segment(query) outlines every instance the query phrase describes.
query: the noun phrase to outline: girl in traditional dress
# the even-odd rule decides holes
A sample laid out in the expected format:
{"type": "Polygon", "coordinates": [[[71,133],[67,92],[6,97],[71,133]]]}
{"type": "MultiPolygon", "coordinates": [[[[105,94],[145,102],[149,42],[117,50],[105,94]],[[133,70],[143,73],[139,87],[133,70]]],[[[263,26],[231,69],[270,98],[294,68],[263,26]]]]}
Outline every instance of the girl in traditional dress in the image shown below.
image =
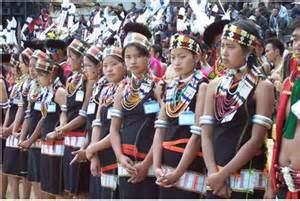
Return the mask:
{"type": "Polygon", "coordinates": [[[26,150],[28,149],[28,155],[27,168],[28,172],[27,176],[28,180],[32,184],[36,199],[41,197],[39,184],[40,180],[40,159],[41,149],[39,137],[41,127],[39,126],[42,124],[38,124],[41,119],[40,104],[37,100],[41,97],[41,87],[38,80],[37,74],[35,68],[36,62],[38,58],[42,59],[46,59],[46,54],[40,50],[35,50],[32,55],[30,59],[29,71],[31,79],[30,87],[28,95],[27,94],[28,105],[25,112],[25,119],[22,127],[19,147],[20,147],[26,150]]]}
{"type": "MultiPolygon", "coordinates": [[[[88,80],[93,80],[93,82],[96,82],[93,87],[93,92],[88,105],[87,112],[86,131],[88,132],[88,136],[85,143],[80,150],[73,152],[74,158],[71,163],[72,164],[77,161],[78,162],[84,162],[87,158],[85,153],[87,146],[91,143],[92,137],[92,123],[96,116],[98,105],[99,88],[101,88],[104,83],[102,83],[104,79],[99,79],[102,74],[102,53],[99,46],[95,45],[88,49],[83,59],[85,75],[88,80]]],[[[101,183],[100,179],[97,175],[92,173],[90,176],[89,189],[89,199],[101,199],[101,183]]]]}
{"type": "Polygon", "coordinates": [[[47,140],[47,134],[52,133],[57,125],[58,124],[62,125],[66,124],[66,93],[62,85],[56,77],[57,75],[56,70],[57,66],[49,59],[43,59],[39,58],[36,62],[35,68],[38,75],[39,82],[42,88],[42,92],[40,96],[34,104],[41,105],[36,108],[40,110],[42,117],[41,122],[39,122],[41,129],[40,131],[41,141],[40,175],[40,179],[42,195],[41,198],[51,198],[60,197],[63,193],[63,163],[64,143],[63,139],[47,140]]]}
{"type": "Polygon", "coordinates": [[[56,128],[54,135],[49,135],[48,138],[55,138],[64,137],[64,143],[65,147],[64,152],[64,190],[71,196],[83,195],[88,193],[89,179],[89,165],[87,162],[83,163],[76,163],[70,164],[73,158],[72,152],[76,151],[81,148],[84,144],[86,136],[85,126],[87,115],[87,108],[92,91],[92,87],[96,80],[90,80],[85,77],[83,70],[83,57],[88,49],[88,45],[78,39],[74,39],[68,47],[68,62],[71,66],[73,75],[67,80],[66,88],[67,94],[67,124],[56,128]]]}
{"type": "Polygon", "coordinates": [[[27,98],[28,93],[30,86],[31,79],[29,75],[29,61],[31,56],[33,52],[30,48],[26,48],[19,56],[19,67],[22,74],[19,79],[14,86],[11,93],[12,104],[9,112],[7,125],[10,125],[10,134],[7,139],[6,144],[7,149],[5,150],[4,157],[4,165],[3,169],[4,173],[9,174],[9,182],[13,193],[13,198],[19,198],[19,179],[22,178],[23,182],[23,194],[22,198],[28,199],[30,195],[30,184],[25,177],[27,173],[27,151],[20,150],[18,146],[20,134],[20,130],[22,127],[22,123],[24,119],[25,113],[24,107],[25,109],[28,103],[27,98]],[[14,107],[17,106],[17,108],[14,107]]]}
{"type": "Polygon", "coordinates": [[[112,108],[115,94],[118,87],[119,82],[123,79],[126,74],[126,69],[123,61],[122,54],[122,49],[117,47],[113,47],[106,48],[103,53],[103,67],[104,79],[108,81],[104,84],[102,80],[99,81],[103,83],[99,85],[97,91],[98,96],[96,101],[99,106],[97,111],[97,115],[92,125],[93,129],[92,142],[86,151],[86,155],[91,161],[91,171],[93,175],[101,175],[101,199],[118,199],[117,182],[117,165],[116,158],[112,149],[110,140],[109,136],[109,132],[111,121],[110,112],[112,108]]]}
{"type": "Polygon", "coordinates": [[[0,68],[1,72],[0,77],[0,113],[2,120],[1,118],[0,127],[1,131],[0,138],[1,142],[0,157],[0,181],[2,185],[1,184],[0,191],[0,199],[4,199],[6,195],[8,181],[7,180],[7,175],[2,174],[3,155],[4,153],[6,140],[5,139],[2,135],[3,125],[4,124],[5,116],[9,106],[9,85],[7,81],[6,82],[7,76],[6,66],[9,65],[11,55],[9,54],[3,53],[5,54],[1,54],[2,60],[2,62],[0,68]]]}
{"type": "Polygon", "coordinates": [[[140,198],[150,198],[154,199],[158,197],[158,187],[155,183],[155,178],[152,166],[152,145],[154,134],[154,122],[159,109],[160,95],[154,93],[155,86],[155,82],[149,70],[150,54],[149,56],[150,44],[145,34],[149,32],[146,27],[136,24],[136,30],[129,30],[127,35],[124,41],[123,56],[126,66],[131,75],[126,82],[120,84],[115,96],[113,109],[110,116],[112,117],[110,131],[110,140],[118,162],[119,190],[119,195],[121,199],[140,198]]]}
{"type": "Polygon", "coordinates": [[[274,89],[271,83],[263,77],[262,73],[258,70],[255,49],[258,43],[259,34],[252,22],[243,20],[226,25],[223,32],[221,42],[221,54],[222,62],[226,67],[226,72],[224,76],[214,80],[208,85],[204,116],[200,117],[200,124],[203,128],[202,137],[202,146],[203,154],[208,172],[208,176],[206,179],[207,198],[238,198],[242,199],[249,198],[262,198],[266,185],[265,171],[266,165],[266,149],[264,143],[267,131],[272,125],[271,115],[272,115],[274,99],[274,89]]]}
{"type": "Polygon", "coordinates": [[[164,93],[164,102],[158,119],[155,123],[156,132],[153,146],[154,162],[154,166],[157,179],[156,183],[160,186],[160,198],[187,198],[196,199],[202,197],[205,192],[205,185],[204,181],[205,167],[200,146],[200,141],[201,129],[198,123],[199,116],[202,114],[207,83],[206,85],[207,80],[200,70],[196,70],[196,65],[199,61],[199,57],[201,52],[199,44],[193,39],[185,35],[175,34],[171,39],[170,47],[171,51],[171,65],[175,70],[177,77],[172,82],[168,84],[164,93]],[[187,155],[193,153],[191,156],[187,155]]]}

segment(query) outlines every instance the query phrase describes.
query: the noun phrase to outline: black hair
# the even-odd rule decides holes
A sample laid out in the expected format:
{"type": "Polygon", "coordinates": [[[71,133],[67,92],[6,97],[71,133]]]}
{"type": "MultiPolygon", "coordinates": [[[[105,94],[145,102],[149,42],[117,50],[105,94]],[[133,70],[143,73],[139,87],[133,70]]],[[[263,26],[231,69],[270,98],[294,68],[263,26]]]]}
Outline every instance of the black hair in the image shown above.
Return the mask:
{"type": "Polygon", "coordinates": [[[159,58],[163,57],[162,56],[162,48],[159,44],[155,44],[151,46],[153,47],[152,48],[154,52],[154,54],[159,53],[159,58]]]}
{"type": "Polygon", "coordinates": [[[141,56],[145,56],[145,57],[149,56],[149,49],[148,51],[145,47],[138,43],[131,43],[127,45],[123,48],[122,52],[122,56],[124,60],[125,52],[125,51],[127,48],[132,46],[136,48],[141,56]]]}
{"type": "Polygon", "coordinates": [[[129,32],[136,32],[141,34],[148,38],[148,40],[151,39],[152,35],[147,26],[143,24],[139,23],[130,22],[126,24],[123,28],[123,30],[126,36],[129,32]]]}
{"type": "Polygon", "coordinates": [[[63,67],[56,63],[52,65],[54,65],[57,67],[55,67],[56,71],[56,76],[54,77],[58,77],[63,85],[67,84],[66,83],[66,78],[64,74],[64,70],[63,67]]]}
{"type": "MultiPolygon", "coordinates": [[[[245,31],[253,35],[258,39],[256,40],[261,40],[259,33],[256,27],[255,23],[250,20],[238,20],[238,21],[231,23],[231,24],[236,26],[245,31]]],[[[248,56],[246,58],[247,66],[250,70],[253,66],[258,66],[259,63],[258,62],[257,56],[255,51],[250,52],[250,47],[243,45],[241,45],[244,53],[244,54],[248,56]]]]}
{"type": "Polygon", "coordinates": [[[266,40],[265,45],[270,44],[272,45],[274,49],[278,49],[279,51],[280,56],[282,56],[285,48],[284,49],[284,44],[277,38],[273,37],[275,38],[271,38],[267,39],[267,42],[266,40]]]}
{"type": "Polygon", "coordinates": [[[95,59],[95,58],[88,54],[85,55],[93,64],[97,65],[101,62],[95,59]]]}
{"type": "MultiPolygon", "coordinates": [[[[147,26],[143,24],[139,23],[132,22],[128,22],[123,28],[124,33],[125,37],[126,37],[129,32],[134,32],[139,33],[145,36],[148,40],[151,39],[152,35],[147,26]]],[[[142,56],[149,56],[149,50],[148,50],[143,46],[137,43],[133,43],[129,44],[124,47],[123,48],[122,52],[122,56],[124,59],[124,54],[127,47],[132,46],[136,47],[136,48],[142,56]]]]}
{"type": "Polygon", "coordinates": [[[77,56],[79,57],[77,58],[82,58],[80,57],[84,56],[72,48],[68,48],[70,52],[71,51],[77,56]]]}
{"type": "Polygon", "coordinates": [[[28,66],[30,61],[30,58],[27,56],[23,54],[21,54],[22,61],[28,66]]]}

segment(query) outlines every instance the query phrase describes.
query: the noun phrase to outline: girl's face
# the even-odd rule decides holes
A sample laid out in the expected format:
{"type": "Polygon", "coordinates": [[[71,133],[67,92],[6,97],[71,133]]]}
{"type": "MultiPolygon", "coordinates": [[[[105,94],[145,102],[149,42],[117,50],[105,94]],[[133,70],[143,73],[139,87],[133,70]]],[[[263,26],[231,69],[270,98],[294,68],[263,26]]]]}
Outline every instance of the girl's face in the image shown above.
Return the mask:
{"type": "Polygon", "coordinates": [[[71,67],[72,72],[75,72],[80,71],[81,67],[81,57],[82,59],[81,55],[79,58],[78,54],[77,54],[71,50],[69,49],[68,48],[67,55],[67,62],[71,67]]]}
{"type": "Polygon", "coordinates": [[[83,62],[84,64],[84,73],[86,77],[87,80],[95,80],[99,78],[99,73],[100,75],[99,69],[99,65],[97,65],[88,58],[89,57],[84,56],[83,62]]]}
{"type": "Polygon", "coordinates": [[[124,64],[117,59],[113,56],[108,56],[104,58],[103,63],[103,72],[106,77],[107,78],[109,82],[117,83],[117,82],[121,81],[124,76],[126,72],[126,70],[124,64]]]}
{"type": "Polygon", "coordinates": [[[196,64],[199,58],[190,51],[186,49],[181,48],[171,49],[171,63],[178,77],[185,78],[192,74],[195,68],[196,64]]]}
{"type": "Polygon", "coordinates": [[[38,78],[37,77],[37,73],[35,69],[36,59],[35,58],[31,58],[30,60],[29,67],[29,74],[32,79],[38,78]]]}
{"type": "Polygon", "coordinates": [[[236,69],[244,65],[245,63],[245,56],[242,47],[236,42],[226,39],[222,39],[221,44],[221,53],[222,63],[228,68],[236,69]]]}
{"type": "Polygon", "coordinates": [[[39,83],[40,83],[42,87],[47,86],[51,84],[51,75],[50,73],[46,73],[42,72],[44,73],[39,73],[38,76],[39,83]]]}
{"type": "Polygon", "coordinates": [[[19,67],[22,74],[28,74],[29,72],[29,68],[28,67],[24,62],[20,54],[19,60],[20,62],[19,67]]]}
{"type": "Polygon", "coordinates": [[[124,58],[126,66],[130,72],[131,72],[136,75],[140,75],[146,73],[148,70],[149,57],[147,56],[142,55],[139,51],[135,46],[130,46],[125,49],[125,51],[124,58]]]}

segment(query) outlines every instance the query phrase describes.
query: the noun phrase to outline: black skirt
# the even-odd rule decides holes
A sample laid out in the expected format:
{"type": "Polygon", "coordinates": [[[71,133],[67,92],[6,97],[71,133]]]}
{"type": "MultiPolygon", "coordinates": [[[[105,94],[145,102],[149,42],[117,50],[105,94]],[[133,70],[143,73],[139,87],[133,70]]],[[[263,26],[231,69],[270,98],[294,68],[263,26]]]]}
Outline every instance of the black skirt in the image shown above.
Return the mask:
{"type": "Polygon", "coordinates": [[[39,148],[30,148],[28,151],[28,173],[27,177],[30,182],[40,182],[40,167],[41,149],[39,148]]]}
{"type": "Polygon", "coordinates": [[[0,137],[1,141],[1,145],[0,143],[1,148],[0,151],[1,151],[0,156],[0,158],[1,156],[0,161],[1,166],[3,164],[3,160],[4,156],[5,146],[6,140],[1,138],[0,137]]]}
{"type": "Polygon", "coordinates": [[[28,152],[26,151],[21,151],[20,149],[12,147],[6,147],[4,152],[3,165],[3,173],[16,176],[26,176],[27,174],[27,160],[28,152]]]}
{"type": "Polygon", "coordinates": [[[43,154],[41,154],[40,163],[40,176],[41,190],[48,193],[58,195],[63,193],[63,157],[61,156],[51,156],[43,154]]]}
{"type": "Polygon", "coordinates": [[[73,194],[86,193],[90,192],[89,191],[89,184],[90,166],[88,162],[82,163],[77,163],[77,162],[71,165],[70,164],[70,163],[74,157],[74,155],[72,155],[72,152],[78,150],[78,148],[74,148],[66,146],[65,145],[63,161],[64,169],[64,190],[73,194]]]}
{"type": "Polygon", "coordinates": [[[158,187],[155,182],[157,178],[153,177],[145,177],[145,178],[142,182],[135,184],[129,183],[126,181],[130,178],[128,177],[119,177],[119,193],[120,199],[157,199],[158,197],[158,187]]]}
{"type": "Polygon", "coordinates": [[[100,177],[95,177],[91,175],[90,174],[89,185],[89,199],[101,199],[102,188],[101,187],[101,182],[100,177]]]}

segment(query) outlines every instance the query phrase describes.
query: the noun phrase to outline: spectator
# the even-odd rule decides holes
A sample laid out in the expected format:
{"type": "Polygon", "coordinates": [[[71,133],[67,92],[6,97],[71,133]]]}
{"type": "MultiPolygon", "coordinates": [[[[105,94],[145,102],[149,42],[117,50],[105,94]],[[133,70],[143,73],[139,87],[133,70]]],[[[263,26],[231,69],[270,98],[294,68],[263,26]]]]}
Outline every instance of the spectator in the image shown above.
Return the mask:
{"type": "Polygon", "coordinates": [[[243,9],[240,11],[240,16],[243,16],[243,18],[249,18],[251,15],[251,11],[249,7],[249,4],[248,3],[244,3],[243,9]]]}
{"type": "Polygon", "coordinates": [[[137,13],[142,14],[146,11],[147,7],[146,6],[146,2],[145,1],[141,1],[140,6],[141,4],[141,8],[139,9],[137,9],[137,13]]]}
{"type": "Polygon", "coordinates": [[[274,8],[272,11],[272,13],[269,20],[269,28],[267,36],[276,36],[281,40],[283,40],[283,34],[287,27],[287,24],[285,20],[279,16],[279,12],[278,8],[274,8]]]}
{"type": "Polygon", "coordinates": [[[271,38],[266,41],[265,50],[266,56],[269,62],[273,65],[273,69],[271,72],[271,82],[272,80],[274,84],[277,79],[279,82],[280,78],[280,73],[282,61],[283,54],[284,50],[284,46],[282,42],[279,39],[275,38],[271,38]]]}
{"type": "Polygon", "coordinates": [[[158,77],[161,78],[162,78],[164,74],[166,69],[166,65],[162,63],[162,47],[160,45],[156,44],[152,46],[150,52],[151,57],[150,64],[150,68],[153,74],[158,77]]]}
{"type": "Polygon", "coordinates": [[[234,7],[230,2],[227,12],[231,12],[230,13],[231,20],[235,20],[238,19],[239,13],[234,7]]]}
{"type": "Polygon", "coordinates": [[[129,13],[133,13],[137,12],[136,4],[137,3],[133,2],[131,4],[131,9],[128,10],[128,15],[129,13]]]}
{"type": "Polygon", "coordinates": [[[275,3],[275,8],[279,9],[278,10],[278,13],[279,17],[283,18],[285,21],[287,25],[289,22],[289,18],[287,8],[280,3],[276,2],[278,3],[275,3]]]}
{"type": "Polygon", "coordinates": [[[95,17],[95,16],[100,10],[100,4],[98,3],[95,4],[95,9],[91,14],[89,18],[89,21],[92,22],[94,17],[95,17]]]}
{"type": "Polygon", "coordinates": [[[127,14],[126,9],[125,11],[124,7],[122,3],[120,3],[117,5],[116,14],[117,14],[119,19],[121,20],[124,19],[127,14]]]}
{"type": "Polygon", "coordinates": [[[291,12],[291,18],[294,19],[295,19],[300,16],[300,2],[296,2],[295,1],[294,6],[291,12]]]}
{"type": "Polygon", "coordinates": [[[261,13],[261,8],[256,8],[255,10],[256,24],[260,26],[263,31],[263,38],[264,36],[264,31],[268,29],[268,21],[261,13]]]}
{"type": "Polygon", "coordinates": [[[269,19],[271,14],[271,13],[267,7],[266,7],[264,2],[261,2],[258,4],[258,8],[260,8],[260,12],[262,16],[263,15],[266,19],[269,19]]]}

